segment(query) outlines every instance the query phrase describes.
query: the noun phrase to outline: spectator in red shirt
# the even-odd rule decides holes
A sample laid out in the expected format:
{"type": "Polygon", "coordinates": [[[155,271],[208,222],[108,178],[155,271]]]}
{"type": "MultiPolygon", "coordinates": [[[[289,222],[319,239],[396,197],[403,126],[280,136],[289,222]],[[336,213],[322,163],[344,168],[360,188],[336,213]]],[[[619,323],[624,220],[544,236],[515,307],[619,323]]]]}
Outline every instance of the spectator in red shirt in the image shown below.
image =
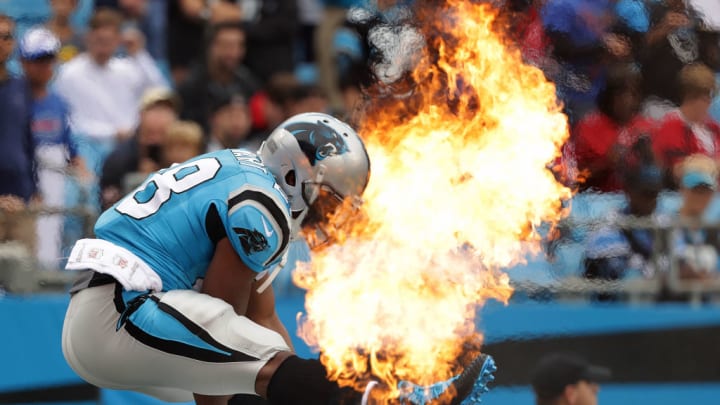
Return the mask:
{"type": "Polygon", "coordinates": [[[584,117],[577,125],[574,132],[574,151],[580,176],[586,180],[580,186],[580,190],[593,189],[604,192],[622,191],[622,185],[618,173],[625,152],[643,135],[649,135],[654,125],[652,121],[640,115],[639,110],[641,101],[640,90],[641,79],[638,71],[628,65],[619,65],[610,69],[605,88],[598,94],[598,109],[584,117]]]}
{"type": "Polygon", "coordinates": [[[544,31],[540,14],[540,9],[545,5],[545,0],[508,0],[506,3],[507,8],[512,14],[511,28],[510,32],[513,38],[517,41],[524,59],[527,63],[531,64],[540,68],[544,68],[549,61],[546,60],[550,42],[544,31]]]}
{"type": "Polygon", "coordinates": [[[717,90],[715,76],[712,70],[703,64],[697,63],[685,66],[681,71],[679,79],[682,101],[679,108],[666,114],[663,118],[657,130],[653,135],[653,147],[658,158],[668,174],[668,186],[675,188],[673,178],[677,178],[676,174],[678,163],[685,157],[695,154],[702,154],[716,159],[720,157],[720,125],[710,117],[709,110],[713,97],[717,90]]]}

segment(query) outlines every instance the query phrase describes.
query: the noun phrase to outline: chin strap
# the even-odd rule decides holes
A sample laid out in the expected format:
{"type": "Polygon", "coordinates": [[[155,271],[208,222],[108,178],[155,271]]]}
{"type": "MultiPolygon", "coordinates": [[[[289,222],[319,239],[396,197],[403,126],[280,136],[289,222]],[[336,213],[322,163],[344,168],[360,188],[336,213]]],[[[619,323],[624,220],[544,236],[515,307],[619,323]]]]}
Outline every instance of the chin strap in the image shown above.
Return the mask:
{"type": "Polygon", "coordinates": [[[322,164],[318,164],[317,173],[315,178],[313,181],[313,186],[311,190],[311,194],[308,196],[306,196],[306,204],[310,207],[314,203],[317,198],[319,194],[320,186],[322,183],[327,170],[326,166],[322,164]]]}
{"type": "Polygon", "coordinates": [[[266,270],[260,273],[256,276],[256,280],[260,279],[269,273],[269,275],[265,281],[255,290],[259,293],[263,293],[271,284],[274,279],[276,278],[280,271],[284,268],[287,263],[288,257],[288,251],[286,251],[281,260],[271,271],[266,270]]]}
{"type": "Polygon", "coordinates": [[[361,402],[361,405],[368,405],[368,402],[370,398],[370,393],[375,387],[379,385],[380,384],[376,381],[370,381],[367,385],[363,394],[361,402]]]}

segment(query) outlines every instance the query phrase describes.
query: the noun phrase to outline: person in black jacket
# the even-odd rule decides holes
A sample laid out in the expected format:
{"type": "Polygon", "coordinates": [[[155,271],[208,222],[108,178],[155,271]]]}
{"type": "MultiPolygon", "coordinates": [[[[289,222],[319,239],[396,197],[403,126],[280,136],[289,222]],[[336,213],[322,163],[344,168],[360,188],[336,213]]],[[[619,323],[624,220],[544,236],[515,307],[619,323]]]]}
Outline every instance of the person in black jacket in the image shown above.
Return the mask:
{"type": "Polygon", "coordinates": [[[210,30],[207,37],[207,54],[205,60],[194,67],[189,77],[178,89],[183,105],[181,118],[199,123],[207,134],[209,127],[209,106],[217,104],[217,100],[229,92],[239,94],[248,100],[260,88],[261,83],[247,67],[243,65],[246,53],[246,42],[247,34],[240,23],[232,22],[224,22],[214,25],[210,30]]]}
{"type": "Polygon", "coordinates": [[[29,252],[34,250],[35,228],[32,218],[27,213],[26,209],[31,200],[38,201],[35,149],[35,143],[31,131],[32,97],[29,87],[23,78],[13,76],[6,70],[5,63],[12,53],[15,43],[15,23],[10,17],[0,14],[0,243],[9,240],[18,240],[28,247],[29,252]]]}
{"type": "Polygon", "coordinates": [[[278,73],[292,73],[295,68],[295,41],[299,28],[297,0],[262,0],[260,9],[254,14],[247,13],[243,15],[244,27],[247,37],[247,54],[246,63],[250,70],[265,83],[274,75],[278,73]]]}
{"type": "Polygon", "coordinates": [[[163,89],[151,89],[145,93],[141,102],[140,123],[134,135],[117,146],[104,162],[100,179],[101,197],[101,205],[103,210],[107,209],[120,199],[123,195],[137,184],[131,184],[133,179],[127,176],[134,174],[147,174],[159,169],[162,164],[162,147],[167,130],[177,119],[176,113],[178,102],[174,93],[163,89]]]}

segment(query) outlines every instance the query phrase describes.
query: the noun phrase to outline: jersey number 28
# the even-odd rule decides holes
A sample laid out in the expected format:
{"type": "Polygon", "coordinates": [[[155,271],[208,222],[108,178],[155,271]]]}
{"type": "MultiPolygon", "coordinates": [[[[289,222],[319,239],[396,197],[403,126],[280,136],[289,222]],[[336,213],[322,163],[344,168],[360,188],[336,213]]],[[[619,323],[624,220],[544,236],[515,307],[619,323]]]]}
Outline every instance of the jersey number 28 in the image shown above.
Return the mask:
{"type": "Polygon", "coordinates": [[[127,196],[117,205],[116,210],[138,220],[146,218],[154,214],[171,198],[173,193],[179,194],[187,191],[215,177],[222,165],[216,158],[203,158],[157,172],[152,176],[132,194],[127,196]]]}

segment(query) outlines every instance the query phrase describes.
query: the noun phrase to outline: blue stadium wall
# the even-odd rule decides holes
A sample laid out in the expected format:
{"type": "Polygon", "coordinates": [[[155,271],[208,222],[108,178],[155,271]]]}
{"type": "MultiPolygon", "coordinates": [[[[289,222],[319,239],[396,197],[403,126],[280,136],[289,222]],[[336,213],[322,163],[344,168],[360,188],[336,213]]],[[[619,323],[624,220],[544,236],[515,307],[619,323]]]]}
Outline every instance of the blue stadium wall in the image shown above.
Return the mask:
{"type": "MultiPolygon", "coordinates": [[[[612,367],[615,380],[603,386],[600,395],[600,404],[639,404],[718,403],[720,389],[720,308],[713,306],[692,307],[672,304],[636,306],[617,304],[602,305],[583,303],[561,302],[545,303],[525,301],[512,303],[508,307],[492,302],[482,310],[479,325],[486,333],[485,350],[496,358],[499,368],[496,383],[484,404],[533,404],[528,384],[530,366],[545,352],[559,350],[580,352],[594,362],[612,367]]],[[[0,298],[0,404],[22,404],[82,405],[89,404],[120,405],[128,404],[151,405],[163,403],[145,396],[120,391],[100,390],[83,382],[66,364],[61,353],[60,340],[63,319],[68,300],[65,295],[41,295],[27,297],[7,296],[0,298]]],[[[301,296],[279,299],[279,315],[293,330],[297,313],[304,309],[301,296]]],[[[301,356],[314,356],[310,349],[296,337],[294,344],[301,356]]]]}

